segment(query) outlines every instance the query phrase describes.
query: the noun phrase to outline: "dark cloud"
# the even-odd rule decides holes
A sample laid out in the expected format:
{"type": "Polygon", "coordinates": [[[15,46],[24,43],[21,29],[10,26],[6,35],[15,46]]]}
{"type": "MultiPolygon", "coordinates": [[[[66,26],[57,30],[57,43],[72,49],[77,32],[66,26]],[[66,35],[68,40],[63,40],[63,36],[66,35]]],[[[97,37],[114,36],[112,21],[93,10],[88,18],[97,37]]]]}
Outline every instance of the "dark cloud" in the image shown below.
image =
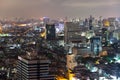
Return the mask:
{"type": "Polygon", "coordinates": [[[75,17],[80,17],[78,16],[86,17],[90,15],[91,14],[96,15],[94,16],[99,16],[101,15],[106,17],[107,16],[119,16],[120,10],[119,11],[120,7],[120,0],[0,0],[0,16],[6,15],[9,16],[23,16],[21,15],[28,16],[39,16],[39,17],[43,16],[47,16],[55,18],[68,16],[75,17]]]}

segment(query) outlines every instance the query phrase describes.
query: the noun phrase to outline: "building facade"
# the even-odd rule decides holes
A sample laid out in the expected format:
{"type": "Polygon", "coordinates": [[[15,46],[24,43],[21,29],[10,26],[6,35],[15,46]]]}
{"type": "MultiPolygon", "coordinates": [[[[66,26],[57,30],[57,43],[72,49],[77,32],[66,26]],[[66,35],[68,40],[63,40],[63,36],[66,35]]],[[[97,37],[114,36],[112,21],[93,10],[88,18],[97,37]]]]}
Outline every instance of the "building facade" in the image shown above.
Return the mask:
{"type": "Polygon", "coordinates": [[[45,59],[36,59],[38,58],[32,59],[28,59],[27,57],[23,56],[19,56],[18,59],[17,72],[18,70],[17,74],[18,80],[55,80],[55,76],[51,74],[50,73],[49,67],[50,61],[50,60],[43,58],[45,59]]]}

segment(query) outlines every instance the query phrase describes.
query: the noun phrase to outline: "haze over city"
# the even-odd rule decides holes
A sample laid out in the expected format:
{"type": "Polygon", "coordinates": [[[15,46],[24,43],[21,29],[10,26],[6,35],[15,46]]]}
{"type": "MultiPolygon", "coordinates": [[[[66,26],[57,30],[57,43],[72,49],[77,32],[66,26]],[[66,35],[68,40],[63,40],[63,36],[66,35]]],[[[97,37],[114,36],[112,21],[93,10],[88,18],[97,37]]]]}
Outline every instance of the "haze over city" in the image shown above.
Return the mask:
{"type": "Polygon", "coordinates": [[[64,16],[73,17],[89,17],[87,16],[92,15],[96,17],[102,16],[105,17],[119,17],[120,9],[119,11],[120,7],[120,0],[0,0],[0,17],[6,17],[4,16],[11,17],[20,15],[23,16],[27,16],[40,17],[47,16],[53,18],[66,17],[64,16]]]}
{"type": "Polygon", "coordinates": [[[120,13],[120,0],[0,0],[0,80],[120,80],[120,13]]]}

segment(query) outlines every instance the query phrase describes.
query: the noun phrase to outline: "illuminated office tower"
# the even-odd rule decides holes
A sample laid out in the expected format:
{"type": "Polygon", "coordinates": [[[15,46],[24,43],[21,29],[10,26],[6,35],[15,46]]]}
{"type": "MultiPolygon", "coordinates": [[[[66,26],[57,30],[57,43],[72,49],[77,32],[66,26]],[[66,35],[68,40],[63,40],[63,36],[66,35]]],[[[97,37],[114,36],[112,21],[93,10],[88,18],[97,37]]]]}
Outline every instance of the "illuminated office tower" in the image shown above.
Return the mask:
{"type": "Polygon", "coordinates": [[[94,54],[95,55],[99,55],[99,52],[103,50],[102,49],[101,37],[97,36],[95,37],[93,37],[90,39],[91,43],[91,50],[94,54]]]}

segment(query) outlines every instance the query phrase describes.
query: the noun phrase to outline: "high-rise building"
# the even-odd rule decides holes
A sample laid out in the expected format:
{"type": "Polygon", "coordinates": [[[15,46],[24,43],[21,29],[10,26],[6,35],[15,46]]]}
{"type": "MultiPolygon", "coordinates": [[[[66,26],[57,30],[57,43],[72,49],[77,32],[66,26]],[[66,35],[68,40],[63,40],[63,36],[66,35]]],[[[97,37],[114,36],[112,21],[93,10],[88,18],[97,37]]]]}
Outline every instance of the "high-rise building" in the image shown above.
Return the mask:
{"type": "Polygon", "coordinates": [[[66,22],[65,25],[65,43],[67,43],[67,44],[71,42],[79,42],[77,43],[81,42],[85,42],[86,40],[84,39],[87,39],[83,36],[81,36],[82,31],[83,32],[86,32],[88,29],[88,27],[81,27],[79,22],[75,23],[76,22],[66,22]]]}
{"type": "Polygon", "coordinates": [[[109,30],[108,32],[107,28],[102,28],[102,46],[108,46],[109,36],[109,30]]]}
{"type": "Polygon", "coordinates": [[[40,58],[32,58],[25,56],[18,56],[18,62],[17,69],[18,73],[17,74],[18,80],[55,80],[55,76],[51,74],[50,73],[49,67],[50,69],[49,64],[51,63],[49,59],[45,58],[44,56],[40,58]]]}
{"type": "Polygon", "coordinates": [[[46,39],[49,40],[54,40],[56,38],[56,34],[55,25],[53,24],[46,24],[46,39]]]}
{"type": "Polygon", "coordinates": [[[95,55],[99,55],[99,52],[103,50],[102,49],[101,37],[97,36],[94,36],[96,37],[93,37],[90,39],[91,43],[91,50],[94,54],[95,55]]]}
{"type": "Polygon", "coordinates": [[[113,35],[113,37],[117,39],[118,40],[120,40],[120,29],[116,29],[118,30],[114,30],[113,35]]]}
{"type": "Polygon", "coordinates": [[[78,22],[66,22],[65,25],[64,29],[65,28],[64,32],[64,36],[65,48],[68,53],[68,54],[72,54],[72,48],[75,44],[82,43],[86,43],[87,39],[83,34],[84,33],[87,31],[88,31],[88,27],[86,27],[80,26],[80,23],[78,22]]]}
{"type": "Polygon", "coordinates": [[[93,21],[94,17],[93,19],[92,15],[90,15],[89,22],[89,29],[92,30],[93,26],[93,21]]]}

